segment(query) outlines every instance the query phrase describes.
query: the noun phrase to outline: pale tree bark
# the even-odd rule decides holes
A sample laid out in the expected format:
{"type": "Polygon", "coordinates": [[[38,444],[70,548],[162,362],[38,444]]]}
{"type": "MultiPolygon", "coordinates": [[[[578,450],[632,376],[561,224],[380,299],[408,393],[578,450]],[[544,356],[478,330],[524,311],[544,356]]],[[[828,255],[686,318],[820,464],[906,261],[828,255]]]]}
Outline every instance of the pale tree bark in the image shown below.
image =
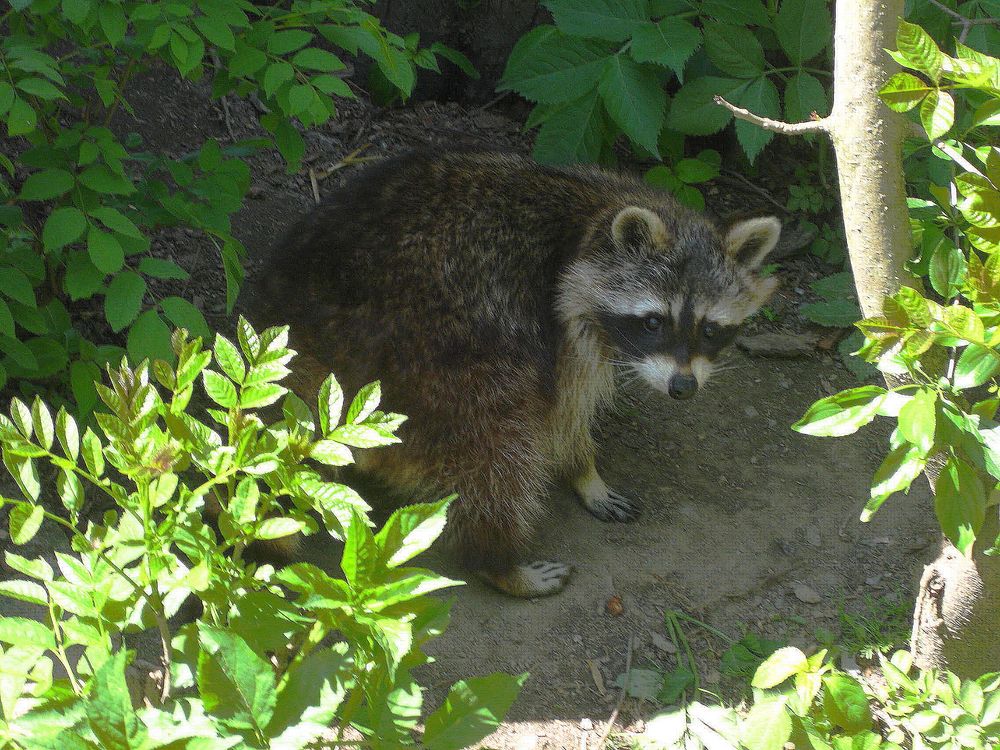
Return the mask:
{"type": "MultiPolygon", "coordinates": [[[[834,103],[830,116],[806,123],[786,124],[765,120],[717,98],[717,102],[729,108],[738,117],[783,134],[827,133],[835,148],[847,244],[861,308],[866,317],[881,314],[883,300],[904,285],[921,286],[904,268],[912,253],[900,148],[908,125],[903,117],[888,110],[879,99],[878,90],[898,68],[884,50],[894,48],[895,31],[903,10],[904,0],[836,0],[834,103]]],[[[911,647],[918,667],[945,667],[967,678],[1000,669],[1000,559],[981,554],[997,538],[996,506],[993,509],[971,560],[965,558],[944,538],[938,558],[924,569],[915,606],[911,647]]],[[[928,480],[933,484],[938,472],[929,469],[928,480]]]]}

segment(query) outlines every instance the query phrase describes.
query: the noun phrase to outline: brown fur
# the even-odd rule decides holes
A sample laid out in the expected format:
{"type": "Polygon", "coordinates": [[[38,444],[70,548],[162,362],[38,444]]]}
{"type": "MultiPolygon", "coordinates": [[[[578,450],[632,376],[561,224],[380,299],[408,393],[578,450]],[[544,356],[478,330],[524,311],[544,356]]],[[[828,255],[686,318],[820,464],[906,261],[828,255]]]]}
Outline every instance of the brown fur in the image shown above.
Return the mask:
{"type": "MultiPolygon", "coordinates": [[[[449,518],[448,533],[468,565],[510,593],[530,595],[532,586],[520,582],[514,566],[523,559],[541,515],[548,485],[559,476],[572,481],[594,470],[594,448],[589,429],[596,409],[612,396],[615,349],[598,322],[594,298],[616,299],[628,292],[630,268],[643,269],[641,251],[619,260],[621,242],[653,243],[664,256],[672,248],[710,244],[715,254],[702,273],[695,250],[689,268],[707,276],[726,263],[719,231],[666,194],[632,180],[591,169],[544,168],[515,155],[449,152],[407,155],[367,169],[297,225],[281,243],[250,296],[251,319],[257,324],[291,324],[291,344],[300,354],[297,391],[312,395],[328,372],[334,372],[349,395],[370,380],[381,379],[385,408],[408,415],[400,445],[360,453],[358,467],[413,500],[459,493],[449,518]],[[644,207],[631,221],[611,222],[628,206],[644,207]]],[[[740,275],[726,269],[723,281],[745,296],[740,275]]]]}

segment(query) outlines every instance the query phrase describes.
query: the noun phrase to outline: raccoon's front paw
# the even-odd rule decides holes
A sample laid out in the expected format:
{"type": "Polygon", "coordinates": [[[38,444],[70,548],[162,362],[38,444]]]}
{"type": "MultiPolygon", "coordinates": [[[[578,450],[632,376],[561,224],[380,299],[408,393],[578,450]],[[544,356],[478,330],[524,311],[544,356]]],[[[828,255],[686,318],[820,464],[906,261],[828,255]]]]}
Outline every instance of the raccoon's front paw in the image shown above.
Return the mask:
{"type": "Polygon", "coordinates": [[[641,511],[635,502],[613,490],[609,489],[603,497],[584,500],[584,504],[591,514],[604,522],[629,522],[638,518],[641,511]]]}
{"type": "Polygon", "coordinates": [[[573,571],[571,566],[559,562],[547,561],[538,561],[530,563],[517,565],[505,572],[480,571],[480,576],[497,589],[514,597],[531,598],[556,594],[565,587],[573,571]]]}

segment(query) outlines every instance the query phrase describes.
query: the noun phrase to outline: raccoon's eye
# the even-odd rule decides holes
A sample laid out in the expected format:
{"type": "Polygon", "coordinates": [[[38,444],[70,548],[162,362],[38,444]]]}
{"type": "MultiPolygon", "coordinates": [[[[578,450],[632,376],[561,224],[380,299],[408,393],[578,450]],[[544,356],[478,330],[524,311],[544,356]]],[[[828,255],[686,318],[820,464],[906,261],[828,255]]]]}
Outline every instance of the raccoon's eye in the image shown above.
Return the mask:
{"type": "Polygon", "coordinates": [[[654,315],[650,315],[645,318],[643,322],[644,328],[649,332],[656,332],[660,330],[662,326],[662,319],[654,315]]]}
{"type": "Polygon", "coordinates": [[[720,326],[718,324],[709,322],[702,327],[702,334],[705,339],[710,340],[718,334],[720,326]]]}

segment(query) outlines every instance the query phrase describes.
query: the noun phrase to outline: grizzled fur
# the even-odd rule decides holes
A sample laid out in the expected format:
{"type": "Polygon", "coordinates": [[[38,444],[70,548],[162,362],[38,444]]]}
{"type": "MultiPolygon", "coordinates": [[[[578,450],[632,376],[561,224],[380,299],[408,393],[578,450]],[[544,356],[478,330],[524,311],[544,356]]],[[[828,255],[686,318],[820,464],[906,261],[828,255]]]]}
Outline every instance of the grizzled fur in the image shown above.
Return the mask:
{"type": "Polygon", "coordinates": [[[386,407],[409,416],[398,445],[360,453],[358,467],[412,500],[458,492],[447,530],[469,566],[508,593],[531,595],[558,590],[569,571],[563,566],[522,566],[549,484],[559,477],[571,482],[590,511],[609,521],[633,517],[632,504],[606,487],[595,470],[590,425],[596,409],[613,395],[614,363],[636,371],[655,388],[684,398],[708,378],[713,357],[734,337],[736,326],[773,292],[774,281],[754,274],[776,237],[775,219],[750,221],[726,234],[664,193],[633,180],[593,169],[543,167],[517,156],[494,153],[442,152],[411,154],[375,165],[357,176],[291,230],[262,274],[249,304],[260,324],[289,323],[303,378],[301,391],[313,393],[327,373],[334,372],[349,394],[375,378],[381,379],[386,407]],[[548,575],[561,580],[538,583],[548,575]]]}

